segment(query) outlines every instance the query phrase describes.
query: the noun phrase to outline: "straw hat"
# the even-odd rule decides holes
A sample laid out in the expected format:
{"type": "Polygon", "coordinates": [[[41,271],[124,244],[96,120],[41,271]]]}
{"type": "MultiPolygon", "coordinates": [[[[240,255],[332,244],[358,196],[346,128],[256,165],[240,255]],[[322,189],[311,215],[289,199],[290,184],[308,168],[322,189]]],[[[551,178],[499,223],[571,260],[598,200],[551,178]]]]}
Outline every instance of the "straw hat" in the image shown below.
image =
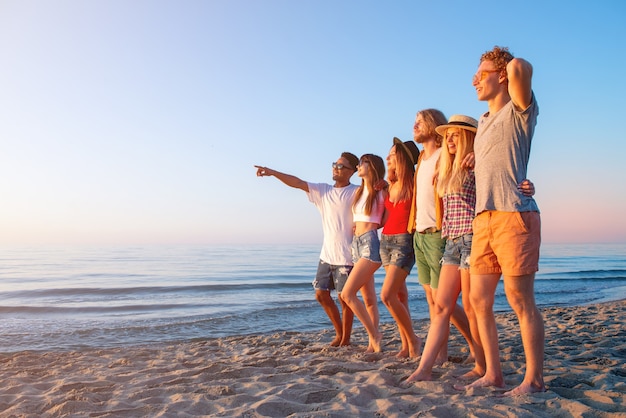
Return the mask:
{"type": "Polygon", "coordinates": [[[413,165],[417,164],[418,157],[420,152],[416,145],[413,141],[409,141],[403,142],[398,138],[394,136],[393,141],[395,145],[401,145],[402,147],[409,157],[409,158],[413,165]]]}
{"type": "Polygon", "coordinates": [[[444,136],[446,129],[455,127],[465,129],[471,131],[475,133],[477,130],[478,121],[471,117],[463,115],[452,115],[449,120],[447,124],[438,126],[435,129],[438,134],[444,136]]]}

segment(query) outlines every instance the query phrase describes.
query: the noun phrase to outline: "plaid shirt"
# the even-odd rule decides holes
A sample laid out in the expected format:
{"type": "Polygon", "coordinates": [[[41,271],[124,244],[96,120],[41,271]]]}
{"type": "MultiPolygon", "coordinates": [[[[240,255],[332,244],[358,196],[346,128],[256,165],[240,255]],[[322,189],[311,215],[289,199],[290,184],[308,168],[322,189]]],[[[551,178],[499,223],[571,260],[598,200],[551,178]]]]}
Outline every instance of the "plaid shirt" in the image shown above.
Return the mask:
{"type": "Polygon", "coordinates": [[[472,222],[475,216],[476,192],[475,177],[474,170],[469,170],[469,174],[466,179],[459,193],[446,194],[443,198],[443,202],[444,210],[442,228],[442,237],[446,237],[449,239],[454,239],[472,232],[472,222]]]}

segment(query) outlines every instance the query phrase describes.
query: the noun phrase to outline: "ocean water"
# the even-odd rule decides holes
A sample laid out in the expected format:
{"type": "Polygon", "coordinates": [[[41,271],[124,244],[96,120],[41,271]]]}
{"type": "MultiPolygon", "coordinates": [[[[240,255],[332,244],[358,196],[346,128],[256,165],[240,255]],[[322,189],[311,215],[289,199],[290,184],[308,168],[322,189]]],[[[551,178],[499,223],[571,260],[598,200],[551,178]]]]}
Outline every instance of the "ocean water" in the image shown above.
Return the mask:
{"type": "MultiPolygon", "coordinates": [[[[0,353],[26,350],[74,350],[84,348],[103,348],[286,331],[313,331],[333,328],[316,300],[311,285],[316,269],[319,253],[318,245],[265,245],[255,246],[85,248],[29,248],[0,250],[0,353]]],[[[535,287],[539,306],[580,305],[626,298],[626,244],[560,245],[542,245],[542,254],[535,287]]],[[[408,280],[411,314],[414,319],[427,318],[428,314],[425,298],[414,268],[408,280]]],[[[510,311],[500,283],[496,296],[496,311],[510,311]]],[[[380,303],[381,322],[393,322],[385,306],[380,303]]],[[[379,294],[385,272],[381,267],[375,276],[379,294]]],[[[355,319],[355,329],[362,325],[355,319]]]]}

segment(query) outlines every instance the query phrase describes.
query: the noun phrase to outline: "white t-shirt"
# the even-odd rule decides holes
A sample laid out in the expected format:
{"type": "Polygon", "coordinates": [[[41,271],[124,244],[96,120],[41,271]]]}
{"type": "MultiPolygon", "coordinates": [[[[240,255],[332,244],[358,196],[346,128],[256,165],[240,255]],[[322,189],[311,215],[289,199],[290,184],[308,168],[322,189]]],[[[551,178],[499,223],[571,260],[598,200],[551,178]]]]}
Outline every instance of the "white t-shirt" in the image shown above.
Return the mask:
{"type": "Polygon", "coordinates": [[[358,186],[350,184],[345,187],[337,188],[325,183],[307,183],[309,191],[307,195],[312,203],[317,207],[321,214],[323,231],[323,244],[320,256],[321,260],[332,265],[353,265],[351,250],[351,246],[353,235],[353,224],[352,205],[358,186]]]}
{"type": "Polygon", "coordinates": [[[441,148],[439,148],[427,159],[422,158],[419,164],[416,181],[416,231],[422,231],[437,225],[436,218],[436,212],[433,179],[437,162],[441,152],[441,148]]]}

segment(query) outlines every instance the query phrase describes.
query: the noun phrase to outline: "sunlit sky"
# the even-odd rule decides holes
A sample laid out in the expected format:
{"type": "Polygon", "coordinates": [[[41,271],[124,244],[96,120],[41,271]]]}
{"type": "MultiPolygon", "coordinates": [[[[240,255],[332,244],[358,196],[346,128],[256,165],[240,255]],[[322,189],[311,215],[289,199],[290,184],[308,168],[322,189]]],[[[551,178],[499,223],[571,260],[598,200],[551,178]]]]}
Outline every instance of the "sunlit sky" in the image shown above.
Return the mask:
{"type": "Polygon", "coordinates": [[[342,151],[387,155],[394,136],[410,141],[416,111],[434,106],[447,114],[464,113],[478,118],[488,107],[477,100],[471,82],[481,54],[495,45],[508,46],[515,55],[526,59],[534,65],[533,87],[541,110],[532,149],[529,176],[537,187],[536,199],[541,210],[544,242],[626,242],[626,130],[621,122],[626,118],[626,1],[433,1],[221,0],[191,1],[117,0],[64,1],[0,0],[0,245],[97,244],[132,245],[165,244],[321,243],[320,216],[301,190],[290,189],[273,178],[256,178],[254,164],[269,166],[314,182],[332,182],[330,165],[342,151]]]}

